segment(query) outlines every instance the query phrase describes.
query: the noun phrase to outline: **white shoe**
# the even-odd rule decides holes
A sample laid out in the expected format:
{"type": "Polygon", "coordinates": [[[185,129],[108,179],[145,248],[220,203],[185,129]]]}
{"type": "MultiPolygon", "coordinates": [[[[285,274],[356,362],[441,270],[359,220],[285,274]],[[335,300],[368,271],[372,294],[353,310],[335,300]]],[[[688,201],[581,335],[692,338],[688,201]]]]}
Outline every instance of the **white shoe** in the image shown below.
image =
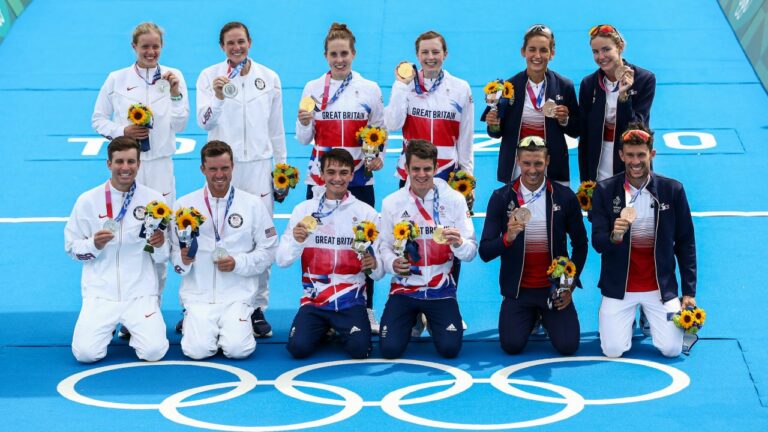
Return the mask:
{"type": "Polygon", "coordinates": [[[376,319],[374,310],[370,308],[367,309],[368,318],[370,323],[371,331],[372,334],[379,334],[380,330],[380,325],[376,319]]]}
{"type": "Polygon", "coordinates": [[[420,337],[424,331],[427,327],[427,321],[426,317],[423,313],[419,313],[416,318],[416,322],[412,329],[411,333],[411,337],[420,337]]]}

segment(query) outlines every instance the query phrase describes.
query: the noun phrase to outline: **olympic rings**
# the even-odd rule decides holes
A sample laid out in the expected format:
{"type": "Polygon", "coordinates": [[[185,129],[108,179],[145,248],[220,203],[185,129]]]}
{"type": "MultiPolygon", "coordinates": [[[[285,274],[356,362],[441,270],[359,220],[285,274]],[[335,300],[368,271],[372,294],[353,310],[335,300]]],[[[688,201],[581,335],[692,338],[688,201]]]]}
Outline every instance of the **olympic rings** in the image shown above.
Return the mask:
{"type": "Polygon", "coordinates": [[[66,398],[81,404],[115,409],[142,410],[156,409],[167,419],[179,424],[205,429],[241,432],[289,431],[331,425],[351,418],[365,407],[379,407],[388,415],[399,420],[423,426],[448,429],[475,430],[496,430],[540,426],[564,420],[581,412],[586,405],[601,405],[635,403],[661,398],[680,392],[690,384],[690,378],[683,372],[673,367],[645,360],[587,356],[541,359],[508,366],[492,374],[490,378],[474,378],[467,372],[452,366],[427,361],[404,359],[391,360],[379,359],[333,361],[308,365],[285,372],[273,381],[259,380],[249,372],[233,366],[214,363],[185,361],[137,362],[100,367],[75,374],[62,380],[56,390],[66,398]],[[79,394],[74,388],[84,378],[106,372],[129,368],[151,366],[198,366],[226,371],[236,376],[238,381],[206,385],[178,392],[167,397],[159,404],[137,404],[102,401],[79,394]],[[574,362],[605,361],[638,365],[662,371],[672,378],[672,383],[662,389],[642,395],[601,399],[586,399],[574,390],[555,384],[508,377],[514,373],[527,368],[553,363],[574,362]],[[258,385],[272,385],[285,395],[302,401],[343,407],[340,411],[325,418],[287,425],[269,426],[241,426],[216,424],[194,419],[180,413],[179,409],[223,402],[243,395],[254,389],[258,385]],[[528,400],[565,405],[560,411],[544,417],[516,422],[491,424],[453,423],[416,416],[403,410],[403,406],[437,401],[457,395],[470,388],[475,384],[487,384],[508,395],[528,400]],[[453,378],[401,387],[387,394],[379,401],[366,401],[356,393],[343,387],[295,379],[300,375],[315,370],[334,366],[367,364],[369,363],[403,364],[431,368],[446,372],[453,378]],[[307,387],[334,393],[342,399],[323,398],[300,391],[297,387],[307,387]],[[445,386],[451,387],[430,395],[408,399],[407,395],[427,389],[445,386]],[[560,397],[545,396],[521,390],[520,386],[536,387],[555,393],[560,397]],[[220,395],[190,401],[186,400],[199,394],[228,388],[232,389],[220,395]]]}

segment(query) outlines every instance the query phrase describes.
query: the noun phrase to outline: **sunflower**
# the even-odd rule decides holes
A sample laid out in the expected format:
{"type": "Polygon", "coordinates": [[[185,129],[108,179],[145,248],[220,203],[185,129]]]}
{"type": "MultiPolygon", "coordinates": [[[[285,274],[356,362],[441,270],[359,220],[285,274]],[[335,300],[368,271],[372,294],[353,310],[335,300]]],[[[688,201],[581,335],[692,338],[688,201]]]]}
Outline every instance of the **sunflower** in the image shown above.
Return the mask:
{"type": "Polygon", "coordinates": [[[157,204],[151,208],[152,216],[156,219],[164,219],[168,218],[171,211],[165,203],[161,203],[155,202],[157,204]]]}
{"type": "Polygon", "coordinates": [[[147,125],[150,123],[152,115],[152,111],[147,107],[142,104],[133,104],[129,109],[128,114],[128,118],[133,124],[143,126],[147,125]]]}
{"type": "Polygon", "coordinates": [[[197,219],[192,216],[192,215],[187,213],[182,215],[181,217],[177,217],[176,221],[178,229],[181,231],[185,230],[189,226],[191,226],[193,231],[197,228],[197,219]]]}
{"type": "Polygon", "coordinates": [[[396,224],[394,228],[394,236],[396,240],[403,240],[407,238],[410,232],[409,222],[403,221],[396,224]]]}
{"type": "Polygon", "coordinates": [[[596,185],[596,182],[589,180],[582,182],[580,186],[580,189],[585,190],[590,190],[595,189],[596,185]]]}
{"type": "Polygon", "coordinates": [[[365,139],[366,143],[373,146],[377,146],[382,144],[384,142],[382,134],[378,131],[374,130],[371,130],[365,137],[365,139]]]}
{"type": "Polygon", "coordinates": [[[689,310],[684,310],[680,312],[680,317],[679,321],[681,326],[684,330],[687,330],[693,326],[695,319],[693,312],[689,310]]]}
{"type": "Polygon", "coordinates": [[[180,208],[175,212],[175,216],[177,219],[181,217],[184,213],[184,208],[180,208]]]}
{"type": "Polygon", "coordinates": [[[290,167],[288,164],[284,163],[279,163],[277,164],[276,164],[275,168],[279,170],[284,171],[288,170],[290,167]]]}
{"type": "Polygon", "coordinates": [[[591,199],[585,191],[581,191],[576,194],[579,204],[582,210],[587,211],[591,210],[592,206],[591,199]]]}
{"type": "Polygon", "coordinates": [[[371,241],[371,242],[375,241],[378,235],[378,232],[374,223],[369,221],[363,221],[362,224],[365,235],[366,241],[371,241]]]}
{"type": "Polygon", "coordinates": [[[695,322],[700,326],[704,324],[706,317],[706,313],[703,309],[697,308],[693,310],[693,313],[695,322]]]}
{"type": "Polygon", "coordinates": [[[472,191],[472,186],[470,181],[465,179],[460,179],[462,180],[458,180],[451,184],[452,188],[461,193],[465,197],[469,195],[472,191]]]}
{"type": "Polygon", "coordinates": [[[284,189],[288,187],[289,185],[289,178],[284,173],[280,173],[274,176],[274,184],[275,188],[280,189],[284,189]]]}
{"type": "Polygon", "coordinates": [[[488,83],[487,83],[485,87],[484,88],[484,93],[487,94],[492,94],[498,92],[499,90],[503,90],[503,86],[497,81],[492,81],[488,83]]]}
{"type": "Polygon", "coordinates": [[[569,261],[565,266],[565,273],[567,277],[571,278],[575,276],[576,272],[576,267],[574,263],[569,261]]]}
{"type": "Polygon", "coordinates": [[[553,274],[557,268],[557,264],[555,260],[553,260],[550,266],[547,271],[547,275],[549,276],[553,274]]]}
{"type": "Polygon", "coordinates": [[[503,97],[508,99],[512,99],[514,96],[514,87],[512,83],[508,81],[505,81],[503,85],[502,96],[503,97]]]}

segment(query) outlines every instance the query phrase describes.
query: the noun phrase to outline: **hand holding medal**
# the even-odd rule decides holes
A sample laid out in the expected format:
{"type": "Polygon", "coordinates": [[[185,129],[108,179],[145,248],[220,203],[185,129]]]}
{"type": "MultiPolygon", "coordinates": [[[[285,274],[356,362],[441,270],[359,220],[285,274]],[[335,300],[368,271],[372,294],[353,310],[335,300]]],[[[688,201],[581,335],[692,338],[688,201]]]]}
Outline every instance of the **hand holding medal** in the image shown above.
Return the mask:
{"type": "Polygon", "coordinates": [[[416,67],[411,63],[404,61],[399,63],[395,69],[395,76],[397,80],[405,84],[410,84],[414,78],[416,74],[416,67]]]}
{"type": "Polygon", "coordinates": [[[311,215],[306,215],[293,229],[293,234],[294,238],[297,242],[301,243],[305,242],[309,235],[313,233],[317,229],[318,223],[317,219],[311,215]]]}

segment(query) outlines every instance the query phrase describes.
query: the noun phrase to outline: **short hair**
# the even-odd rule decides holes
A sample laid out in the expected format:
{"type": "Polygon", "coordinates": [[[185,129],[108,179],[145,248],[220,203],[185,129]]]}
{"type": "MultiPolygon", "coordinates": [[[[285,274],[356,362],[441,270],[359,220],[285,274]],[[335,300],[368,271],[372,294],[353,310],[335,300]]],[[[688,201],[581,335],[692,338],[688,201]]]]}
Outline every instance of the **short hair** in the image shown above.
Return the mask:
{"type": "Polygon", "coordinates": [[[224,35],[229,31],[237,28],[241,28],[245,31],[247,39],[250,43],[251,39],[250,34],[248,29],[245,24],[237,21],[233,21],[224,25],[220,31],[219,42],[222,47],[224,44],[224,35]]]}
{"type": "Polygon", "coordinates": [[[346,24],[334,22],[329,29],[324,44],[324,52],[327,53],[328,49],[328,45],[330,41],[338,39],[345,40],[349,41],[350,48],[352,53],[356,53],[355,46],[355,42],[356,40],[353,34],[348,28],[346,24]]]}
{"type": "Polygon", "coordinates": [[[523,152],[543,152],[545,157],[549,155],[549,151],[544,139],[536,135],[532,135],[524,138],[519,142],[517,148],[517,152],[518,156],[523,152]]]}
{"type": "Polygon", "coordinates": [[[649,129],[643,122],[633,122],[628,124],[626,131],[621,136],[619,141],[621,148],[625,145],[646,145],[649,150],[653,150],[654,136],[654,132],[649,129]]]}
{"type": "Polygon", "coordinates": [[[154,23],[150,22],[143,22],[136,26],[132,34],[132,41],[134,45],[138,43],[138,38],[142,35],[152,32],[156,33],[160,36],[161,46],[163,42],[163,30],[158,26],[154,23]]]}
{"type": "Polygon", "coordinates": [[[405,163],[410,166],[411,159],[414,156],[424,160],[432,160],[435,167],[437,164],[438,151],[434,144],[426,140],[415,139],[408,141],[405,152],[405,163]]]}
{"type": "Polygon", "coordinates": [[[223,154],[228,154],[231,162],[233,162],[233,153],[231,147],[226,143],[222,141],[216,140],[212,140],[205,144],[202,148],[200,153],[201,157],[201,164],[205,165],[205,159],[208,157],[215,157],[219,156],[223,154]]]}
{"type": "Polygon", "coordinates": [[[320,158],[321,174],[329,164],[331,161],[335,161],[339,165],[343,167],[345,166],[350,168],[354,173],[354,160],[351,154],[346,150],[342,148],[334,148],[323,154],[320,158]]]}
{"type": "Polygon", "coordinates": [[[543,24],[535,24],[528,29],[524,35],[523,49],[526,49],[530,39],[536,36],[544,36],[550,40],[550,50],[554,51],[555,47],[555,39],[553,31],[547,26],[543,24]]]}
{"type": "Polygon", "coordinates": [[[135,149],[137,153],[137,160],[140,160],[140,146],[136,140],[127,136],[121,136],[113,139],[108,145],[108,160],[112,162],[113,153],[119,151],[123,151],[133,149],[135,149]]]}
{"type": "Polygon", "coordinates": [[[415,42],[415,49],[417,54],[419,51],[419,45],[421,41],[426,40],[435,39],[439,39],[441,43],[444,53],[447,53],[447,44],[444,37],[439,33],[430,29],[429,31],[425,32],[418,36],[415,42]]]}

